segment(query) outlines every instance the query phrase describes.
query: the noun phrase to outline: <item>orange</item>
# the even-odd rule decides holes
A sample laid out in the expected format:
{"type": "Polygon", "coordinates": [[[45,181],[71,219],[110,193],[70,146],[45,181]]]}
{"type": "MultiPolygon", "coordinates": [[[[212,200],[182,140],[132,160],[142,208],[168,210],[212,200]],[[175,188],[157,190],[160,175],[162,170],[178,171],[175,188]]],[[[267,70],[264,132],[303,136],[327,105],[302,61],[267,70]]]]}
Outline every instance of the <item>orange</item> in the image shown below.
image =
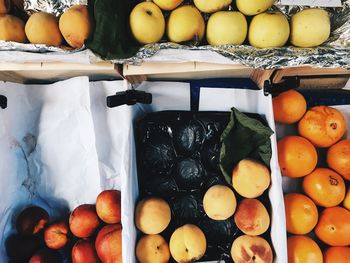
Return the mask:
{"type": "Polygon", "coordinates": [[[298,177],[302,177],[312,172],[316,166],[318,158],[317,153],[315,148],[309,141],[302,137],[298,136],[288,136],[278,141],[278,155],[279,165],[281,169],[282,175],[294,178],[298,177]]]}
{"type": "Polygon", "coordinates": [[[303,181],[303,188],[305,193],[318,205],[325,207],[330,207],[339,205],[343,201],[345,197],[345,193],[346,189],[345,184],[343,179],[340,175],[333,171],[327,168],[317,168],[310,174],[305,177],[303,181]]]}
{"type": "Polygon", "coordinates": [[[350,180],[350,139],[346,139],[348,140],[343,140],[337,143],[329,148],[327,154],[327,162],[328,166],[337,172],[341,175],[347,180],[350,180]]]}
{"type": "Polygon", "coordinates": [[[294,90],[289,90],[284,92],[273,98],[272,102],[273,104],[274,115],[275,121],[280,123],[287,124],[291,124],[295,123],[300,120],[305,113],[307,108],[306,100],[300,93],[294,90]]]}
{"type": "Polygon", "coordinates": [[[306,236],[295,235],[297,236],[292,236],[288,238],[287,242],[288,254],[288,263],[322,263],[323,261],[323,256],[321,250],[315,241],[314,241],[310,238],[306,236]]]}
{"type": "Polygon", "coordinates": [[[350,211],[344,208],[340,207],[332,207],[324,209],[320,216],[319,221],[315,229],[315,233],[320,240],[327,244],[331,246],[350,246],[350,211]]]}
{"type": "Polygon", "coordinates": [[[306,113],[300,121],[298,125],[298,130],[300,135],[306,138],[312,142],[315,146],[320,147],[329,147],[334,144],[341,139],[344,134],[346,130],[346,125],[344,117],[342,113],[337,109],[325,106],[316,106],[306,112],[306,113]]]}
{"type": "Polygon", "coordinates": [[[349,210],[350,210],[350,188],[348,189],[343,202],[343,206],[349,210]]]}
{"type": "Polygon", "coordinates": [[[288,232],[294,234],[306,234],[310,232],[316,225],[318,220],[318,211],[316,206],[312,200],[306,196],[302,194],[294,193],[286,194],[284,198],[285,205],[286,223],[288,232]]]}
{"type": "Polygon", "coordinates": [[[350,248],[348,247],[329,247],[324,253],[324,263],[346,263],[350,262],[350,248]]]}

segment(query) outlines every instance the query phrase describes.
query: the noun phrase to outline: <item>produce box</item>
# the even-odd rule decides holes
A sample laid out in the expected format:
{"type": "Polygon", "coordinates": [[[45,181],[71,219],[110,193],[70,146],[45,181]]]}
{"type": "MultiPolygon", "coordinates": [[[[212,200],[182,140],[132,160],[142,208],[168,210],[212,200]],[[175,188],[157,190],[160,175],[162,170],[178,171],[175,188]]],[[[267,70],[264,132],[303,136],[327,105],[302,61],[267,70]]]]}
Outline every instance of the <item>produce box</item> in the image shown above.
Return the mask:
{"type": "MultiPolygon", "coordinates": [[[[276,131],[278,140],[279,160],[283,175],[283,191],[285,196],[286,218],[288,237],[288,248],[289,262],[297,262],[302,257],[313,256],[314,263],[324,259],[324,262],[347,262],[349,255],[349,243],[347,230],[349,222],[348,197],[349,182],[347,176],[349,160],[349,146],[345,143],[349,142],[350,118],[350,95],[348,90],[303,90],[298,90],[306,99],[308,111],[299,122],[295,119],[293,124],[276,123],[276,131]],[[292,159],[303,148],[300,158],[295,159],[294,164],[288,164],[286,154],[292,159]],[[299,161],[303,163],[301,170],[295,169],[299,161]],[[316,132],[320,135],[309,137],[309,132],[316,132]],[[332,248],[336,246],[348,246],[343,248],[332,248]],[[316,115],[319,121],[314,121],[316,115]],[[305,130],[305,126],[310,128],[305,130]]],[[[276,101],[289,94],[297,94],[292,90],[277,96],[276,101]]],[[[298,113],[300,106],[295,105],[294,111],[298,113]]],[[[278,122],[285,122],[279,118],[278,122]]],[[[277,101],[275,107],[279,107],[277,101]]]]}
{"type": "MultiPolygon", "coordinates": [[[[274,123],[270,96],[265,96],[261,90],[248,90],[254,86],[251,82],[238,79],[234,80],[216,80],[204,82],[198,81],[194,81],[189,83],[183,82],[144,82],[136,89],[139,91],[145,91],[152,94],[153,98],[152,103],[148,105],[139,104],[132,109],[133,113],[133,122],[137,130],[140,119],[149,120],[152,124],[159,114],[159,116],[170,114],[168,117],[164,117],[167,121],[171,121],[173,111],[178,112],[179,116],[196,116],[196,118],[207,118],[212,114],[218,114],[216,120],[227,122],[227,117],[232,106],[242,112],[258,114],[263,118],[272,130],[274,130],[274,123]],[[169,111],[162,113],[157,113],[160,111],[169,111]],[[220,82],[222,88],[218,87],[220,82]],[[155,119],[151,119],[153,115],[155,119]],[[194,112],[192,110],[199,110],[194,112]]],[[[284,211],[281,188],[281,179],[277,161],[275,135],[272,135],[270,139],[272,152],[272,157],[270,162],[271,176],[271,184],[269,189],[266,194],[266,202],[270,204],[271,227],[267,235],[273,249],[276,262],[286,262],[286,249],[284,211]]],[[[139,163],[139,170],[137,171],[135,166],[132,173],[127,177],[122,185],[122,192],[128,195],[125,200],[129,203],[123,203],[123,208],[127,219],[124,223],[124,233],[123,246],[126,251],[135,251],[136,245],[140,235],[135,226],[135,209],[137,204],[144,196],[144,191],[143,182],[139,180],[140,176],[144,174],[139,163]]],[[[212,257],[203,258],[203,259],[217,261],[226,259],[230,263],[230,259],[225,258],[222,253],[218,253],[212,257]]],[[[127,262],[137,262],[134,253],[126,253],[124,260],[127,262]]],[[[134,151],[127,165],[136,165],[137,155],[134,151]]],[[[127,142],[133,144],[132,149],[140,149],[134,140],[127,142]]],[[[195,187],[194,185],[186,184],[190,188],[195,187]]],[[[140,139],[137,135],[136,138],[140,139]]]]}
{"type": "MultiPolygon", "coordinates": [[[[83,204],[95,204],[98,195],[104,190],[121,190],[121,178],[129,174],[128,167],[124,167],[123,161],[126,157],[129,149],[119,147],[119,140],[125,141],[129,134],[120,133],[117,126],[123,122],[124,131],[128,132],[127,116],[119,116],[118,112],[125,107],[109,110],[105,104],[106,96],[116,91],[125,89],[123,81],[117,81],[108,86],[100,82],[90,83],[87,77],[79,77],[47,85],[27,85],[0,82],[0,93],[7,98],[7,108],[0,111],[0,182],[2,201],[0,207],[0,262],[29,262],[26,253],[30,254],[39,247],[44,247],[43,239],[48,240],[41,231],[37,237],[20,237],[15,234],[27,235],[20,220],[24,218],[22,211],[28,207],[37,206],[46,210],[48,214],[43,213],[43,222],[47,222],[49,216],[49,225],[59,221],[68,224],[68,219],[73,209],[83,204]],[[120,118],[118,124],[114,121],[117,114],[120,118]],[[8,254],[12,256],[13,261],[9,261],[8,254]]],[[[69,233],[69,242],[64,248],[59,250],[62,260],[48,262],[70,262],[72,247],[78,239],[69,233]]],[[[94,214],[92,222],[99,222],[99,228],[105,225],[101,220],[97,220],[96,211],[87,215],[94,214]]],[[[36,212],[30,211],[29,216],[35,221],[36,212]]],[[[119,211],[121,201],[116,201],[119,211]]],[[[88,211],[94,210],[93,206],[88,206],[88,211]]],[[[86,234],[80,234],[75,231],[75,235],[81,236],[86,234]]],[[[77,229],[84,229],[82,224],[77,229]]],[[[90,240],[94,242],[95,234],[90,240]]],[[[121,215],[120,210],[116,215],[121,215]]]]}

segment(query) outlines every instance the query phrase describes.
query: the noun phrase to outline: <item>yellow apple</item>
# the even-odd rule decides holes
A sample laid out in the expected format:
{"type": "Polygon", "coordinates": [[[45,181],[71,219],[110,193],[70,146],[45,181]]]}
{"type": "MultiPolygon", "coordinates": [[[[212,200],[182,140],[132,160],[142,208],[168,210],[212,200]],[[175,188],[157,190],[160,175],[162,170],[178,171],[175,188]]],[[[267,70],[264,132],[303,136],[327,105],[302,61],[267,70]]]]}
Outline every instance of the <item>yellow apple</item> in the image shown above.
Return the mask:
{"type": "Polygon", "coordinates": [[[207,40],[210,45],[223,45],[227,44],[238,45],[242,44],[245,40],[247,35],[248,27],[247,22],[245,17],[242,13],[238,12],[226,11],[220,11],[211,15],[208,21],[207,26],[207,31],[206,36],[207,40]]]}
{"type": "Polygon", "coordinates": [[[248,16],[256,15],[264,12],[268,9],[274,4],[275,0],[236,0],[236,5],[239,11],[248,16]]]}
{"type": "Polygon", "coordinates": [[[194,225],[188,224],[175,230],[170,239],[170,251],[172,256],[176,262],[190,262],[198,260],[203,257],[205,253],[207,244],[205,236],[201,229],[194,225]]]}
{"type": "Polygon", "coordinates": [[[197,8],[201,11],[205,13],[213,13],[217,11],[221,10],[228,7],[231,4],[232,0],[194,0],[194,3],[197,8]]]}
{"type": "Polygon", "coordinates": [[[136,248],[136,254],[137,258],[140,263],[165,263],[169,262],[170,258],[170,254],[169,247],[167,243],[164,238],[160,235],[144,235],[138,242],[136,248]]]}
{"type": "Polygon", "coordinates": [[[177,43],[188,41],[195,40],[199,42],[201,41],[204,35],[205,31],[205,23],[203,18],[201,14],[198,9],[193,6],[189,5],[185,5],[178,8],[171,12],[168,22],[167,29],[167,34],[170,41],[177,43]]]}
{"type": "Polygon", "coordinates": [[[251,22],[249,29],[248,36],[249,41],[252,46],[260,48],[270,48],[281,47],[285,45],[288,40],[290,32],[289,22],[286,17],[280,12],[265,12],[254,17],[251,22]]]}
{"type": "Polygon", "coordinates": [[[166,10],[172,10],[179,6],[183,1],[184,0],[153,0],[154,3],[158,5],[161,9],[166,10]]]}
{"type": "Polygon", "coordinates": [[[147,44],[154,43],[160,41],[165,31],[165,20],[162,12],[158,6],[152,2],[142,2],[135,6],[130,15],[130,23],[131,31],[134,37],[139,43],[143,44],[147,44]]]}
{"type": "Polygon", "coordinates": [[[329,15],[325,10],[314,8],[306,9],[292,16],[291,23],[291,42],[294,46],[303,47],[312,47],[320,45],[328,39],[330,35],[331,25],[329,15]]]}

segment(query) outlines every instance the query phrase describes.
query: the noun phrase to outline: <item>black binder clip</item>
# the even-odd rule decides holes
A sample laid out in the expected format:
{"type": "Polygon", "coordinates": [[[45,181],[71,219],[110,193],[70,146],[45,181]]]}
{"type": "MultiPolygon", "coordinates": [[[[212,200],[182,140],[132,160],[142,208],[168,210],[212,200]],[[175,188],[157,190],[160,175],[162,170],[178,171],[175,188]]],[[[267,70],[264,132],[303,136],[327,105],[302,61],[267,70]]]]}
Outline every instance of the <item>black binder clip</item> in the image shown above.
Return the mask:
{"type": "Polygon", "coordinates": [[[267,79],[264,83],[264,88],[263,86],[265,96],[267,96],[271,94],[273,96],[275,96],[281,93],[282,92],[292,89],[296,89],[300,87],[300,78],[296,76],[292,77],[287,77],[283,78],[283,82],[279,83],[272,83],[268,80],[267,79]]]}
{"type": "Polygon", "coordinates": [[[0,107],[3,109],[7,108],[7,97],[6,97],[2,95],[0,95],[0,107]]]}
{"type": "Polygon", "coordinates": [[[123,105],[134,105],[137,103],[147,104],[151,104],[152,102],[152,94],[142,91],[140,91],[132,89],[133,90],[122,91],[124,92],[119,92],[112,96],[108,96],[106,100],[107,106],[110,108],[117,107],[123,105]]]}

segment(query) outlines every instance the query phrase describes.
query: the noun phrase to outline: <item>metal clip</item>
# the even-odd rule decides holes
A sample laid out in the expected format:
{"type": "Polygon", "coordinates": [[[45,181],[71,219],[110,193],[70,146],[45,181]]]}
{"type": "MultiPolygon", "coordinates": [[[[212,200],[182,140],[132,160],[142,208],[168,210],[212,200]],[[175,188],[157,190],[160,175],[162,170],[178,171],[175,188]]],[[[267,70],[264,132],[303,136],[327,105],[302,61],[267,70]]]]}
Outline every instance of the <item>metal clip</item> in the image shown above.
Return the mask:
{"type": "Polygon", "coordinates": [[[287,77],[283,78],[284,81],[280,83],[272,83],[268,80],[267,79],[264,83],[264,88],[263,86],[265,96],[267,96],[270,94],[273,96],[275,96],[282,92],[292,89],[295,89],[299,88],[300,84],[300,78],[297,76],[293,76],[295,77],[287,77]]]}
{"type": "Polygon", "coordinates": [[[119,92],[112,96],[108,96],[106,100],[107,106],[110,108],[117,107],[123,105],[133,105],[137,103],[147,104],[151,104],[152,102],[152,94],[143,91],[135,90],[131,89],[133,90],[128,90],[121,92],[119,92]]]}
{"type": "Polygon", "coordinates": [[[6,97],[2,95],[0,95],[0,107],[3,109],[7,108],[7,97],[6,97]]]}

